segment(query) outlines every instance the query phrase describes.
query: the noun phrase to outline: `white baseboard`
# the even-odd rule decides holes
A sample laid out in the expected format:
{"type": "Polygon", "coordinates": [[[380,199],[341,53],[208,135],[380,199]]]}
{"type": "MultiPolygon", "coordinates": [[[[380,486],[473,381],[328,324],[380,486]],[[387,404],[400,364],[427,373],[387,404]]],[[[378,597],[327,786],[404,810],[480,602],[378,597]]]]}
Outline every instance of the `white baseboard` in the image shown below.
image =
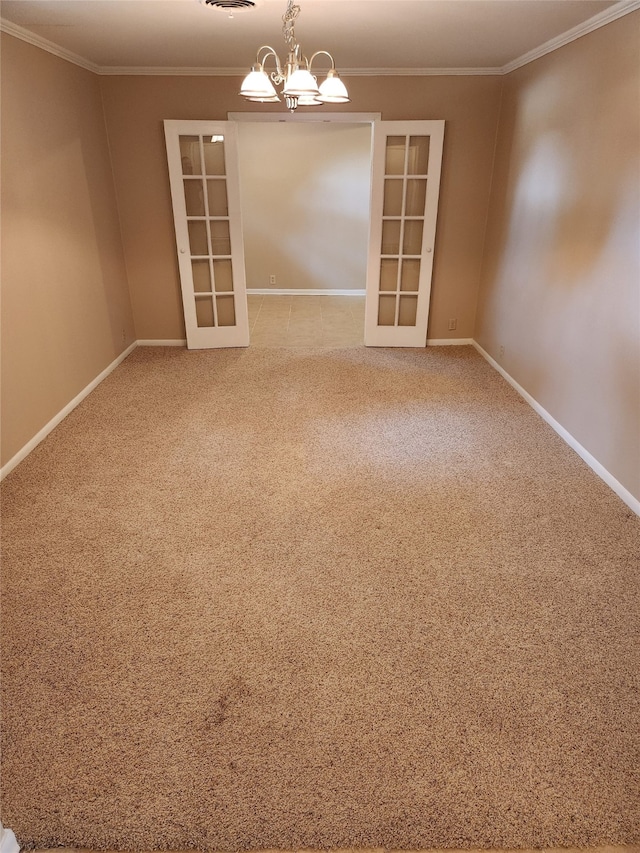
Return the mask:
{"type": "Polygon", "coordinates": [[[473,340],[470,338],[466,338],[464,339],[427,339],[427,346],[454,346],[473,345],[473,340]]]}
{"type": "Polygon", "coordinates": [[[0,825],[0,853],[19,853],[20,847],[12,830],[3,827],[1,822],[0,825]]]}
{"type": "MultiPolygon", "coordinates": [[[[427,346],[449,346],[472,345],[482,356],[523,398],[622,500],[636,515],[640,516],[640,501],[634,496],[554,418],[473,339],[428,339],[427,346]]],[[[90,383],[51,420],[13,457],[0,469],[0,481],[6,477],[30,452],[118,366],[138,346],[186,346],[186,340],[138,340],[133,343],[122,353],[90,383]]],[[[12,853],[10,849],[5,850],[4,836],[11,830],[3,830],[0,823],[2,845],[0,853],[12,853]]],[[[324,295],[336,292],[320,291],[324,295]]],[[[297,293],[309,294],[308,290],[297,293]]],[[[352,290],[348,295],[357,295],[352,290]]]]}
{"type": "MultiPolygon", "coordinates": [[[[177,347],[186,346],[186,340],[173,340],[138,340],[133,343],[122,353],[90,383],[35,435],[23,448],[0,469],[0,482],[20,463],[25,459],[40,442],[46,438],[57,425],[91,393],[115,368],[119,366],[130,353],[139,346],[164,346],[177,347]]],[[[5,853],[4,848],[0,853],[5,853]]]]}
{"type": "Polygon", "coordinates": [[[247,288],[247,295],[309,296],[356,296],[361,297],[365,296],[366,291],[364,289],[360,290],[334,289],[330,290],[320,289],[293,289],[271,288],[247,288]]]}
{"type": "Polygon", "coordinates": [[[0,480],[4,479],[43,439],[47,437],[56,426],[92,392],[138,345],[135,341],[92,381],[53,418],[13,457],[0,469],[0,480]]]}
{"type": "Polygon", "coordinates": [[[636,515],[640,516],[640,501],[633,495],[554,418],[473,339],[472,344],[476,349],[505,379],[525,400],[584,461],[621,499],[636,515]]]}
{"type": "Polygon", "coordinates": [[[136,345],[147,347],[157,347],[161,346],[172,347],[179,347],[186,346],[186,339],[165,339],[167,340],[160,339],[156,340],[151,339],[147,340],[138,340],[136,345]]]}

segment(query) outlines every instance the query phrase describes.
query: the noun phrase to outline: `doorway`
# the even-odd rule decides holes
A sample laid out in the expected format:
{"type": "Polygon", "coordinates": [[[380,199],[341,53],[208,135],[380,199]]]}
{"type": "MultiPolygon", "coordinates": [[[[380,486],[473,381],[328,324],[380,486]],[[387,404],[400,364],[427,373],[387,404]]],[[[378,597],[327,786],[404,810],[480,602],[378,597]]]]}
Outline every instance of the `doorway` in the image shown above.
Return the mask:
{"type": "Polygon", "coordinates": [[[371,187],[371,121],[287,121],[280,116],[278,121],[238,121],[238,154],[250,338],[254,345],[312,346],[331,345],[356,346],[364,343],[364,299],[366,279],[371,187]]]}
{"type": "Polygon", "coordinates": [[[253,345],[301,345],[362,345],[364,341],[364,309],[371,188],[371,122],[287,121],[280,116],[278,121],[238,121],[238,152],[250,338],[253,345]]]}
{"type": "MultiPolygon", "coordinates": [[[[249,342],[244,245],[240,191],[238,126],[257,114],[235,114],[236,121],[168,121],[164,122],[188,348],[247,346],[249,342]]],[[[426,341],[444,130],[444,121],[381,122],[374,116],[366,119],[371,135],[371,175],[366,280],[364,343],[369,346],[425,347],[426,341]]],[[[286,233],[274,212],[282,186],[292,184],[287,170],[268,195],[263,221],[279,223],[271,242],[278,246],[286,233]]],[[[351,115],[293,116],[283,121],[282,114],[260,114],[260,120],[282,123],[290,121],[353,122],[351,115]]],[[[344,215],[339,205],[333,213],[320,218],[319,232],[335,218],[339,224],[344,215]]],[[[277,286],[277,275],[264,269],[264,244],[259,256],[262,274],[268,276],[269,286],[277,286]]],[[[313,295],[308,277],[299,280],[305,287],[290,289],[289,294],[313,295]]],[[[303,199],[290,230],[295,231],[298,219],[304,221],[306,210],[303,199]]],[[[266,174],[271,167],[262,155],[253,159],[266,174]]],[[[329,242],[318,255],[326,259],[329,242]]],[[[339,268],[338,277],[344,274],[345,266],[339,268]]],[[[354,293],[353,285],[342,292],[354,293]]],[[[258,186],[262,192],[264,181],[258,180],[258,186]]],[[[330,275],[324,286],[334,283],[330,275]]]]}

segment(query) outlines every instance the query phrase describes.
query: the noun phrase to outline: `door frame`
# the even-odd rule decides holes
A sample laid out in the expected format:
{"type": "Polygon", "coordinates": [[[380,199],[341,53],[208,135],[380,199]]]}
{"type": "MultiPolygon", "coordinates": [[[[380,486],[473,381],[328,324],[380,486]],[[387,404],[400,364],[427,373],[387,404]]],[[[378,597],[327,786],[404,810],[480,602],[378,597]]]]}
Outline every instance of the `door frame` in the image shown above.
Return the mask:
{"type": "Polygon", "coordinates": [[[382,113],[330,113],[324,112],[294,113],[246,112],[228,112],[227,121],[244,122],[324,122],[331,123],[338,122],[356,124],[360,123],[371,124],[382,119],[382,113]]]}
{"type": "MultiPolygon", "coordinates": [[[[227,112],[228,121],[240,124],[259,123],[285,123],[312,124],[329,123],[363,125],[369,125],[369,152],[368,156],[369,174],[369,195],[367,227],[370,232],[371,216],[371,177],[372,173],[374,129],[377,122],[381,121],[381,113],[377,112],[366,113],[362,112],[353,113],[315,112],[294,113],[256,112],[245,111],[241,112],[227,112]]],[[[325,292],[321,290],[292,290],[290,295],[302,296],[306,295],[310,296],[337,295],[349,297],[366,297],[366,287],[356,290],[342,290],[338,289],[325,292]]],[[[253,288],[247,292],[247,296],[252,294],[267,295],[284,295],[284,290],[265,288],[253,288]]],[[[367,244],[367,257],[364,271],[366,283],[369,249],[367,244]]],[[[242,169],[239,165],[241,182],[242,180],[242,169]]]]}
{"type": "Polygon", "coordinates": [[[432,226],[435,232],[439,200],[442,158],[442,150],[445,121],[421,119],[414,120],[384,121],[381,113],[330,113],[318,111],[302,113],[244,112],[228,112],[228,120],[235,122],[308,122],[367,124],[371,127],[370,167],[371,181],[369,211],[369,239],[366,274],[365,318],[364,339],[367,346],[379,346],[426,347],[428,343],[428,329],[435,241],[428,240],[426,227],[421,256],[421,274],[420,293],[418,297],[418,320],[423,319],[418,328],[405,328],[372,326],[373,315],[378,316],[378,294],[373,294],[370,279],[380,253],[373,251],[372,239],[377,236],[375,217],[382,214],[382,186],[375,185],[376,151],[376,138],[386,125],[401,124],[422,130],[429,125],[429,134],[437,137],[438,161],[430,172],[430,177],[436,188],[429,194],[424,226],[432,226]],[[422,335],[421,324],[425,328],[422,335]]]}
{"type": "MultiPolygon", "coordinates": [[[[374,198],[376,191],[374,184],[374,166],[376,127],[389,122],[383,122],[381,113],[353,113],[349,112],[331,113],[324,112],[286,113],[236,111],[227,113],[227,123],[287,123],[334,123],[369,124],[371,129],[371,192],[369,208],[369,227],[370,239],[366,276],[366,311],[368,316],[373,309],[370,304],[371,299],[369,283],[371,256],[371,230],[375,213],[374,206],[374,198]]],[[[371,339],[368,345],[379,346],[394,345],[383,334],[384,340],[371,339]]],[[[420,343],[400,344],[400,346],[427,346],[428,320],[427,316],[424,338],[420,343]]],[[[433,244],[429,250],[428,267],[431,275],[435,247],[433,244]]],[[[430,278],[428,292],[426,296],[428,304],[430,302],[431,282],[430,278]]],[[[437,120],[432,123],[444,127],[444,120],[437,120]]],[[[432,216],[437,216],[438,199],[436,194],[436,206],[432,216]]],[[[243,302],[246,310],[246,292],[245,290],[243,302]]],[[[206,120],[194,121],[194,125],[200,123],[206,120]]],[[[242,253],[242,261],[244,266],[244,247],[242,253]]],[[[424,124],[427,120],[415,120],[424,124]]],[[[438,169],[438,185],[440,175],[438,169]]]]}

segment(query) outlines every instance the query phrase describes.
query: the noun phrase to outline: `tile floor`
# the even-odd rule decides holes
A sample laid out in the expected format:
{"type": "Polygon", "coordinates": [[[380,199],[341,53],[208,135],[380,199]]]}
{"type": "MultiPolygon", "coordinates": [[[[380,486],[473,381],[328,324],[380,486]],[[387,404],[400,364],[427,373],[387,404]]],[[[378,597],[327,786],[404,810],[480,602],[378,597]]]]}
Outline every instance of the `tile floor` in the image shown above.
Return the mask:
{"type": "Polygon", "coordinates": [[[250,345],[265,347],[339,347],[362,346],[364,339],[364,320],[365,296],[300,296],[268,295],[248,294],[250,345]]]}

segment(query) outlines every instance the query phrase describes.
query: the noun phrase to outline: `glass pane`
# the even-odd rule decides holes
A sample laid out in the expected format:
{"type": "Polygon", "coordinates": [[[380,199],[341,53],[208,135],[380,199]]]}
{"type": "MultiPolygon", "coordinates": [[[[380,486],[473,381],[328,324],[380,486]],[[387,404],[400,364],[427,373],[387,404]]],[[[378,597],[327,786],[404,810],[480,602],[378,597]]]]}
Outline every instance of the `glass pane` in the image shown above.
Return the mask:
{"type": "Polygon", "coordinates": [[[378,325],[381,326],[395,326],[395,318],[396,296],[380,295],[379,300],[378,325]]]}
{"type": "Polygon", "coordinates": [[[217,297],[216,299],[218,319],[218,326],[235,326],[235,320],[234,297],[217,297]]]}
{"type": "Polygon", "coordinates": [[[405,171],[405,159],[406,137],[402,136],[389,136],[386,141],[385,174],[390,175],[403,175],[405,171]]]}
{"type": "Polygon", "coordinates": [[[185,175],[198,175],[202,174],[199,142],[199,137],[187,136],[180,136],[179,140],[182,166],[182,173],[185,175]]]}
{"type": "Polygon", "coordinates": [[[205,212],[203,194],[202,180],[185,180],[184,185],[186,212],[186,216],[204,216],[205,212]]]}
{"type": "Polygon", "coordinates": [[[380,291],[397,291],[398,264],[398,259],[381,259],[380,278],[380,291]]]}
{"type": "Polygon", "coordinates": [[[428,174],[429,149],[430,137],[426,136],[411,136],[409,142],[409,153],[407,174],[424,175],[428,174]]]}
{"type": "Polygon", "coordinates": [[[384,191],[383,216],[402,216],[403,179],[387,179],[384,183],[384,191]]]}
{"type": "Polygon", "coordinates": [[[421,255],[422,247],[423,220],[405,220],[404,235],[403,254],[408,255],[421,255]]]}
{"type": "Polygon", "coordinates": [[[406,292],[417,292],[419,288],[420,260],[416,259],[403,259],[402,264],[401,281],[400,290],[406,292]]]}
{"type": "Polygon", "coordinates": [[[204,149],[205,171],[205,175],[225,175],[224,140],[224,136],[217,135],[210,138],[205,138],[203,145],[204,149]]]}
{"type": "Polygon", "coordinates": [[[416,326],[417,306],[417,297],[409,296],[400,296],[400,304],[398,326],[416,326]]]}
{"type": "Polygon", "coordinates": [[[405,210],[405,215],[410,216],[424,216],[425,211],[426,193],[427,182],[423,179],[409,179],[407,183],[406,203],[405,210]]]}
{"type": "Polygon", "coordinates": [[[192,269],[194,292],[211,292],[210,268],[208,260],[192,260],[192,269]]]}
{"type": "Polygon", "coordinates": [[[232,264],[230,260],[213,260],[215,290],[217,293],[224,292],[233,292],[232,264]]]}
{"type": "Polygon", "coordinates": [[[385,255],[400,254],[400,228],[401,224],[399,220],[388,220],[383,222],[382,233],[381,255],[385,255]]]}
{"type": "Polygon", "coordinates": [[[188,225],[191,255],[208,255],[208,251],[206,227],[206,223],[201,221],[189,221],[188,225]]]}
{"type": "Polygon", "coordinates": [[[229,224],[228,220],[210,221],[212,254],[215,256],[230,255],[231,250],[229,224]]]}
{"type": "Polygon", "coordinates": [[[214,326],[213,304],[211,298],[196,298],[196,308],[197,326],[200,328],[210,328],[214,326]]]}
{"type": "Polygon", "coordinates": [[[228,209],[226,185],[226,180],[209,180],[207,183],[209,214],[211,216],[228,216],[228,209]]]}

